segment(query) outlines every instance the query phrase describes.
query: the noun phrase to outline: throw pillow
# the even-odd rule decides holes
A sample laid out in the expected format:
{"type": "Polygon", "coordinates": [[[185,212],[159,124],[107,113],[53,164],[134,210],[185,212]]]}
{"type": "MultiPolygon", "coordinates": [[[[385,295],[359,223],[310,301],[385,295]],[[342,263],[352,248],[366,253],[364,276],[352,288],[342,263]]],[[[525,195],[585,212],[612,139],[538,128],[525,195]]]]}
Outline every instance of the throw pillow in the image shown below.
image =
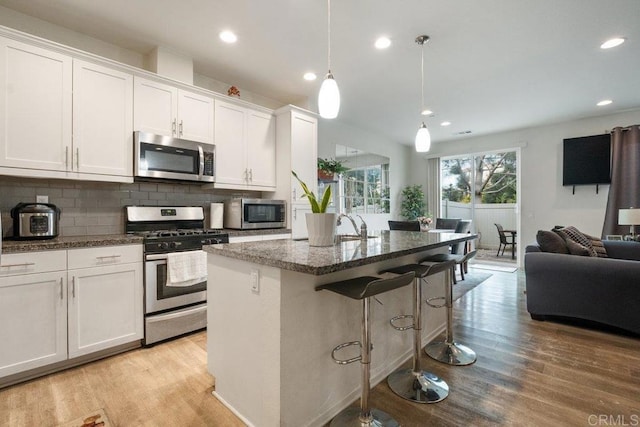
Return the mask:
{"type": "Polygon", "coordinates": [[[566,244],[570,254],[574,255],[585,256],[591,256],[591,251],[586,247],[570,239],[566,239],[566,244]]]}
{"type": "MultiPolygon", "coordinates": [[[[555,232],[559,233],[562,238],[568,243],[569,239],[579,244],[584,247],[589,251],[589,255],[594,257],[598,255],[597,254],[592,245],[591,240],[576,228],[572,226],[568,226],[560,229],[554,229],[555,232]]],[[[572,248],[569,248],[570,253],[572,248]]]]}
{"type": "Polygon", "coordinates": [[[596,253],[597,257],[609,258],[608,257],[608,255],[601,239],[587,234],[585,234],[586,237],[590,239],[592,246],[594,249],[596,253]]]}
{"type": "Polygon", "coordinates": [[[537,233],[536,238],[538,244],[540,248],[543,252],[547,252],[565,254],[569,253],[567,245],[562,237],[558,234],[552,231],[539,230],[537,233]]]}

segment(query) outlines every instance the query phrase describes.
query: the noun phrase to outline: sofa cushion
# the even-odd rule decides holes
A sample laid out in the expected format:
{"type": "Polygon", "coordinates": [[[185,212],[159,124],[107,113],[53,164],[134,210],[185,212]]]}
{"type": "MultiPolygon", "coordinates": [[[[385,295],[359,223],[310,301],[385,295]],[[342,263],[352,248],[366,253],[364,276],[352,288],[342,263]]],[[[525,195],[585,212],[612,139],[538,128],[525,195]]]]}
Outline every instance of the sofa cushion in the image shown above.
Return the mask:
{"type": "Polygon", "coordinates": [[[606,249],[603,243],[602,239],[586,234],[585,235],[591,242],[592,246],[596,253],[596,256],[604,258],[607,258],[608,256],[606,249]]]}
{"type": "Polygon", "coordinates": [[[553,232],[554,231],[539,230],[536,236],[536,240],[541,250],[544,252],[556,253],[565,254],[569,253],[567,246],[564,239],[557,233],[553,232]]]}
{"type": "MultiPolygon", "coordinates": [[[[597,254],[592,244],[590,239],[576,228],[572,226],[562,228],[558,229],[554,228],[553,232],[554,231],[558,233],[565,241],[569,246],[569,241],[572,241],[584,247],[588,250],[588,255],[596,258],[597,254]]],[[[568,246],[570,253],[572,249],[568,246]]]]}
{"type": "Polygon", "coordinates": [[[574,255],[585,256],[592,256],[590,250],[586,247],[570,239],[567,239],[566,242],[567,247],[570,254],[574,255]]]}

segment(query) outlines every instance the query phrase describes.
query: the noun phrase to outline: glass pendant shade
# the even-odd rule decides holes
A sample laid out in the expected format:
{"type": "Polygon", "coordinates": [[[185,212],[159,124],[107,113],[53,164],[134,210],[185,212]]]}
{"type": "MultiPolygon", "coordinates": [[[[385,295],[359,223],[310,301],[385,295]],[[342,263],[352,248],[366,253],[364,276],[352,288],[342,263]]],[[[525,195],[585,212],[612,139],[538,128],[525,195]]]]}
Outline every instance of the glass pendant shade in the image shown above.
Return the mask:
{"type": "Polygon", "coordinates": [[[430,148],[431,143],[431,139],[430,134],[425,124],[423,122],[422,125],[418,130],[415,140],[415,146],[416,152],[428,152],[430,148]]]}
{"type": "Polygon", "coordinates": [[[331,73],[328,73],[321,86],[318,97],[318,103],[319,113],[322,118],[329,119],[336,118],[339,112],[340,106],[340,93],[336,82],[331,73]]]}

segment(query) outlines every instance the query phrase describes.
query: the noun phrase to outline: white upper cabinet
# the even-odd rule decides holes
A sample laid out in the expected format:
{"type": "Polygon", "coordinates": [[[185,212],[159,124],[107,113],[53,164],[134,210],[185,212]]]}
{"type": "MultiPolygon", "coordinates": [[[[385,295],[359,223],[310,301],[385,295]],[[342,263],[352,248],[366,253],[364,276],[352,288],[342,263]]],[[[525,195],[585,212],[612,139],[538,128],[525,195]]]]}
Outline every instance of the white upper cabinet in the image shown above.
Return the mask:
{"type": "Polygon", "coordinates": [[[133,176],[133,75],[79,60],[74,60],[73,92],[73,152],[70,157],[74,160],[71,169],[76,172],[126,176],[133,176]]]}
{"type": "Polygon", "coordinates": [[[134,129],[141,131],[211,144],[214,142],[214,105],[213,98],[180,89],[170,85],[155,81],[136,77],[134,81],[134,129]]]}
{"type": "Polygon", "coordinates": [[[0,37],[0,128],[0,167],[32,169],[42,169],[50,171],[66,171],[70,160],[69,149],[72,143],[72,58],[68,56],[10,39],[0,37]]]}
{"type": "Polygon", "coordinates": [[[228,102],[216,100],[215,106],[216,181],[215,188],[243,189],[253,189],[263,191],[274,191],[276,186],[276,168],[275,121],[271,114],[251,109],[228,102]]]}

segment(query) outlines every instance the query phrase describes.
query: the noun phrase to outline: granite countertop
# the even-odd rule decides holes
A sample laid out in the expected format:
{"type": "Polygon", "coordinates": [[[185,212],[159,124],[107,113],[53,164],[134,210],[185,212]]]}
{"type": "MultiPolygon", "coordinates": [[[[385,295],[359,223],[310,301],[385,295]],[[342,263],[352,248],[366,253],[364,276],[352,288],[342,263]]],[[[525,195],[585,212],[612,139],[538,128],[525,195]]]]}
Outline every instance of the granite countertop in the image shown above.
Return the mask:
{"type": "Polygon", "coordinates": [[[366,240],[355,240],[347,241],[328,247],[315,247],[309,246],[308,241],[287,239],[240,243],[220,244],[202,247],[205,251],[209,253],[293,271],[316,275],[322,275],[415,253],[477,238],[476,234],[434,233],[395,231],[381,231],[366,240]]]}
{"type": "Polygon", "coordinates": [[[2,244],[2,253],[5,254],[35,251],[68,249],[132,244],[142,244],[143,237],[124,234],[116,234],[114,235],[73,236],[64,237],[60,236],[52,239],[28,240],[9,240],[3,239],[2,244]]]}
{"type": "MultiPolygon", "coordinates": [[[[13,240],[10,238],[3,238],[2,243],[2,252],[7,254],[33,251],[54,250],[74,248],[81,248],[133,244],[143,244],[143,237],[122,233],[124,234],[100,235],[74,236],[61,236],[51,239],[17,240],[13,240]]],[[[248,236],[257,235],[288,234],[292,233],[290,229],[269,229],[241,230],[223,229],[230,236],[248,236]]]]}

